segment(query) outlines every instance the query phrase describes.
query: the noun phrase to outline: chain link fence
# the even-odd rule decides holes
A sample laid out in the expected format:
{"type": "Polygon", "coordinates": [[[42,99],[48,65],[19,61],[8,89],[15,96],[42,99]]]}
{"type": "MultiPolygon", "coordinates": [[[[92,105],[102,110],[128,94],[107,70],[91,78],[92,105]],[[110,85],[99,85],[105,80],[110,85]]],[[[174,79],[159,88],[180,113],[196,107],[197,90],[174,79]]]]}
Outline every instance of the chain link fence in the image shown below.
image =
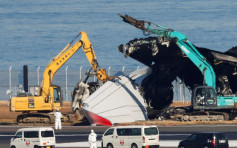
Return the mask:
{"type": "MultiPolygon", "coordinates": [[[[18,92],[23,90],[23,70],[12,70],[12,67],[9,67],[9,70],[1,71],[0,72],[0,100],[8,100],[12,97],[16,96],[18,92]]],[[[58,70],[54,77],[53,84],[59,85],[62,89],[64,94],[63,94],[65,102],[66,101],[71,101],[71,93],[78,82],[82,79],[84,74],[90,69],[82,66],[81,65],[79,70],[69,70],[68,66],[65,67],[67,68],[58,70]]],[[[173,82],[174,100],[175,101],[183,101],[184,104],[186,101],[190,101],[190,96],[191,96],[190,92],[182,82],[179,78],[177,80],[173,82]]],[[[39,67],[35,70],[28,70],[28,84],[29,88],[31,87],[40,86],[43,76],[43,72],[45,71],[41,68],[39,67]]],[[[113,67],[109,67],[107,70],[108,75],[114,75],[117,73],[121,72],[127,75],[132,72],[141,68],[139,66],[133,69],[128,69],[124,66],[123,65],[122,69],[114,70],[113,67]]],[[[92,77],[89,81],[96,81],[96,77],[92,77]]]]}

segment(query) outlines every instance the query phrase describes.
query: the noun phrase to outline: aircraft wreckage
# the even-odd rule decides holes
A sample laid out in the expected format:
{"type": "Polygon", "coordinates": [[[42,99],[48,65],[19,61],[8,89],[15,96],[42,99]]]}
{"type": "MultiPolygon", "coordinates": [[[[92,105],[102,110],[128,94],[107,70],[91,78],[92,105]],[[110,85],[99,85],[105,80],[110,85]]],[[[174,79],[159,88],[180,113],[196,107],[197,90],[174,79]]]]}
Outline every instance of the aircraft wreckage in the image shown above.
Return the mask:
{"type": "Polygon", "coordinates": [[[181,111],[177,109],[169,110],[169,114],[182,114],[180,120],[184,121],[201,120],[221,120],[236,119],[237,113],[237,99],[236,95],[237,89],[237,47],[234,47],[226,52],[222,53],[217,51],[199,47],[192,45],[183,34],[163,26],[155,25],[155,29],[151,28],[152,23],[141,20],[137,20],[127,15],[120,15],[123,21],[132,25],[139,29],[143,30],[145,35],[154,34],[156,37],[151,37],[131,40],[126,44],[118,46],[118,50],[123,53],[126,57],[130,57],[148,66],[152,70],[144,70],[131,73],[129,76],[119,76],[120,79],[109,81],[101,86],[83,102],[83,110],[85,115],[91,124],[106,125],[110,125],[123,122],[131,122],[141,120],[147,120],[147,113],[149,116],[150,109],[160,111],[164,113],[172,102],[174,94],[172,82],[178,77],[183,81],[188,88],[192,91],[191,106],[183,109],[181,111]]]}

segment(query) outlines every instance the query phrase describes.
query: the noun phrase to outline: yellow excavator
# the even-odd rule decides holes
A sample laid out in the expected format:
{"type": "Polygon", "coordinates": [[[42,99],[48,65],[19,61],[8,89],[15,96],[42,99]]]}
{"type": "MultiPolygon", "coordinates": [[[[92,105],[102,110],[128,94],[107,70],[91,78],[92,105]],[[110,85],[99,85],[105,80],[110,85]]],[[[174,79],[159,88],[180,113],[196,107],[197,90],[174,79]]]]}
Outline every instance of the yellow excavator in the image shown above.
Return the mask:
{"type": "MultiPolygon", "coordinates": [[[[113,79],[113,77],[107,75],[105,69],[101,68],[98,63],[92,46],[86,33],[84,32],[80,32],[57,56],[52,59],[44,71],[42,83],[39,88],[39,92],[37,96],[28,96],[27,94],[11,98],[10,103],[10,111],[17,112],[22,112],[22,114],[18,115],[17,120],[18,123],[31,123],[35,122],[40,123],[54,123],[53,111],[57,109],[62,109],[63,98],[63,94],[60,86],[56,85],[53,85],[53,79],[55,74],[78,50],[82,47],[93,70],[98,80],[105,82],[109,80],[113,79]],[[75,42],[75,41],[81,35],[81,39],[75,42]],[[74,45],[72,45],[74,41],[74,45]]],[[[73,116],[68,114],[64,114],[63,121],[71,121],[73,116]]]]}

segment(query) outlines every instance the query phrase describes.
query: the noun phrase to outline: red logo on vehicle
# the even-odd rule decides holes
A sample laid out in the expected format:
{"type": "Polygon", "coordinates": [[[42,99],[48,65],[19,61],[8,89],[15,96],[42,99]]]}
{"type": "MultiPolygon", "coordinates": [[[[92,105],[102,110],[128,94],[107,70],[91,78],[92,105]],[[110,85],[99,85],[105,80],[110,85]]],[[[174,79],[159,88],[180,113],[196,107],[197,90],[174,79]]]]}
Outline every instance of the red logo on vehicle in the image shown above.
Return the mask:
{"type": "Polygon", "coordinates": [[[124,140],[120,140],[120,144],[123,145],[124,144],[124,140]]]}
{"type": "Polygon", "coordinates": [[[26,142],[26,146],[30,146],[30,141],[28,139],[26,142]]]}

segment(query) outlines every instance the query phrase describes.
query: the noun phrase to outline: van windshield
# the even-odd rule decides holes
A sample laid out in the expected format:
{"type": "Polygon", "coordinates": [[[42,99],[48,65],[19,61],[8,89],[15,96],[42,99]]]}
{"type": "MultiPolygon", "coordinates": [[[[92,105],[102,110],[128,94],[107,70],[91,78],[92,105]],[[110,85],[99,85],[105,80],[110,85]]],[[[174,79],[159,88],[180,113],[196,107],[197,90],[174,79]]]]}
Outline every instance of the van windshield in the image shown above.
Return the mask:
{"type": "Polygon", "coordinates": [[[41,131],[41,136],[44,137],[54,137],[53,131],[41,131]]]}
{"type": "Polygon", "coordinates": [[[20,131],[19,133],[18,131],[15,137],[18,138],[22,138],[22,132],[20,131]]]}
{"type": "Polygon", "coordinates": [[[158,135],[158,131],[156,127],[153,127],[149,128],[145,128],[145,135],[158,135]]]}

